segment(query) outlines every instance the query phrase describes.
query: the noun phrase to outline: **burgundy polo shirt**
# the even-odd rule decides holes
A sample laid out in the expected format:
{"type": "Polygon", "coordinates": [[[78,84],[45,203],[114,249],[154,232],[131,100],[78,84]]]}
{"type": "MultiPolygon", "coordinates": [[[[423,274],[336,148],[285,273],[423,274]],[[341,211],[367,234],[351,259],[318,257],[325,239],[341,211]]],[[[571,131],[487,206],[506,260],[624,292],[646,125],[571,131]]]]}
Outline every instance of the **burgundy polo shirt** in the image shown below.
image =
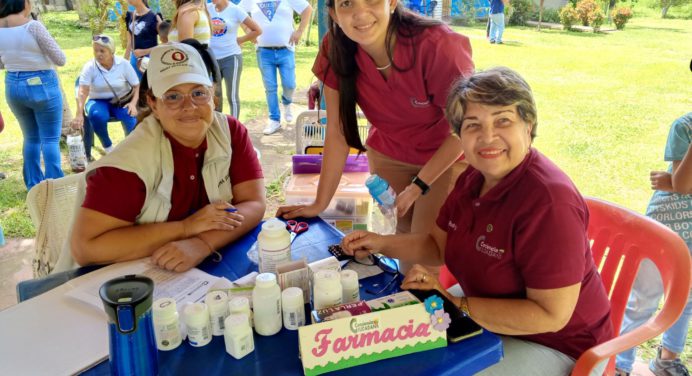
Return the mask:
{"type": "Polygon", "coordinates": [[[568,176],[538,151],[532,148],[523,162],[481,198],[479,193],[484,180],[479,171],[470,167],[462,174],[439,214],[437,225],[448,234],[444,260],[468,297],[526,299],[526,288],[541,289],[553,289],[565,287],[581,282],[581,289],[574,313],[566,326],[559,331],[518,337],[556,349],[576,359],[586,350],[611,338],[610,304],[593,260],[587,235],[589,213],[585,202],[568,176]]]}
{"type": "MultiPolygon", "coordinates": [[[[425,165],[452,131],[444,115],[444,111],[450,86],[458,77],[472,75],[474,68],[470,43],[467,37],[455,32],[445,25],[425,28],[420,35],[413,38],[397,37],[394,52],[394,63],[403,70],[392,69],[386,81],[377,69],[372,58],[359,46],[355,57],[359,70],[356,83],[357,103],[372,125],[367,142],[368,146],[396,160],[416,165],[425,165]]],[[[338,91],[338,79],[331,69],[327,58],[328,42],[325,37],[312,69],[315,75],[329,87],[338,91]]]]}
{"type": "MultiPolygon", "coordinates": [[[[146,196],[145,185],[135,173],[127,172],[114,167],[101,167],[91,172],[87,178],[86,196],[82,206],[128,222],[134,222],[143,207],[146,196]]],[[[207,148],[206,140],[197,148],[187,148],[164,132],[171,144],[173,154],[174,172],[171,202],[172,206],[167,221],[182,220],[209,203],[201,173],[205,152],[207,148]]],[[[237,120],[229,116],[228,123],[230,129],[232,153],[229,173],[232,185],[251,180],[263,178],[262,170],[246,128],[237,120]]]]}

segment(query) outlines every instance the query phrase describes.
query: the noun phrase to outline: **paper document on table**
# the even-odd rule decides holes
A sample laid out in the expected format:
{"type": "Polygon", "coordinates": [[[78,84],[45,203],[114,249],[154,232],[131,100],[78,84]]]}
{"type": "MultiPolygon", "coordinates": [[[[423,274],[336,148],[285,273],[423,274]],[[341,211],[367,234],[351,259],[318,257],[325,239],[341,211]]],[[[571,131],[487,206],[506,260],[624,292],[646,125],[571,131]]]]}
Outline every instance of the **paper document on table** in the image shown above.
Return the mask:
{"type": "Polygon", "coordinates": [[[196,268],[181,273],[164,270],[151,263],[148,258],[138,260],[111,265],[88,275],[92,277],[85,281],[81,280],[77,283],[70,281],[74,288],[65,294],[68,296],[83,301],[100,309],[104,308],[99,295],[99,290],[102,284],[113,278],[126,275],[135,274],[147,276],[154,281],[154,300],[164,297],[174,298],[179,308],[188,303],[201,302],[210,288],[219,278],[211,275],[196,268]]]}

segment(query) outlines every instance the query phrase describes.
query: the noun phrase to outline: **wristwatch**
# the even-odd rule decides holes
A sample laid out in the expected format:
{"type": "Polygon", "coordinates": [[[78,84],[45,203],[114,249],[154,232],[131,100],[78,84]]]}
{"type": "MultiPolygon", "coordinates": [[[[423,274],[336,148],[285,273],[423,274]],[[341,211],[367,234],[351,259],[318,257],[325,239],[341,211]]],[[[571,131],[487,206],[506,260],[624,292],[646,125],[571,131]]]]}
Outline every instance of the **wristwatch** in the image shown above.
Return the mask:
{"type": "Polygon", "coordinates": [[[427,184],[417,176],[416,176],[412,179],[412,183],[418,186],[421,190],[422,191],[421,194],[424,195],[429,192],[430,188],[431,187],[427,184]]]}

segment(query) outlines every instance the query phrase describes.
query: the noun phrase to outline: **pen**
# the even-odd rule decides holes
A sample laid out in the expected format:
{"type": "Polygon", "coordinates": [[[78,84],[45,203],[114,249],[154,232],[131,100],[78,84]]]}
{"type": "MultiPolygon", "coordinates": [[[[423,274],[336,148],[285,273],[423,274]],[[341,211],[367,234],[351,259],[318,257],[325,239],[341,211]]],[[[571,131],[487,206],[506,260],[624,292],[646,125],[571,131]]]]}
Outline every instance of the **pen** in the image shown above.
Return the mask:
{"type": "Polygon", "coordinates": [[[237,209],[235,208],[225,208],[227,209],[223,209],[227,212],[232,213],[237,212],[237,209]]]}

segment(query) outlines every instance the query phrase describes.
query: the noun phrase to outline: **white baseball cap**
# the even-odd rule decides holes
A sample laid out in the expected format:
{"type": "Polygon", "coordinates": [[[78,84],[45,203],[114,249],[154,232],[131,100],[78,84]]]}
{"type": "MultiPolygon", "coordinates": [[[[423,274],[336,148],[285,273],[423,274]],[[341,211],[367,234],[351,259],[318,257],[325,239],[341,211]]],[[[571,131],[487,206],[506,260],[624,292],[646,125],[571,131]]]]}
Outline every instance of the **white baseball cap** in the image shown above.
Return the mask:
{"type": "Polygon", "coordinates": [[[211,87],[212,83],[207,71],[205,63],[196,49],[189,45],[182,43],[170,43],[157,46],[152,49],[147,69],[147,79],[155,97],[161,98],[164,93],[173,87],[182,84],[193,83],[211,87]]]}

